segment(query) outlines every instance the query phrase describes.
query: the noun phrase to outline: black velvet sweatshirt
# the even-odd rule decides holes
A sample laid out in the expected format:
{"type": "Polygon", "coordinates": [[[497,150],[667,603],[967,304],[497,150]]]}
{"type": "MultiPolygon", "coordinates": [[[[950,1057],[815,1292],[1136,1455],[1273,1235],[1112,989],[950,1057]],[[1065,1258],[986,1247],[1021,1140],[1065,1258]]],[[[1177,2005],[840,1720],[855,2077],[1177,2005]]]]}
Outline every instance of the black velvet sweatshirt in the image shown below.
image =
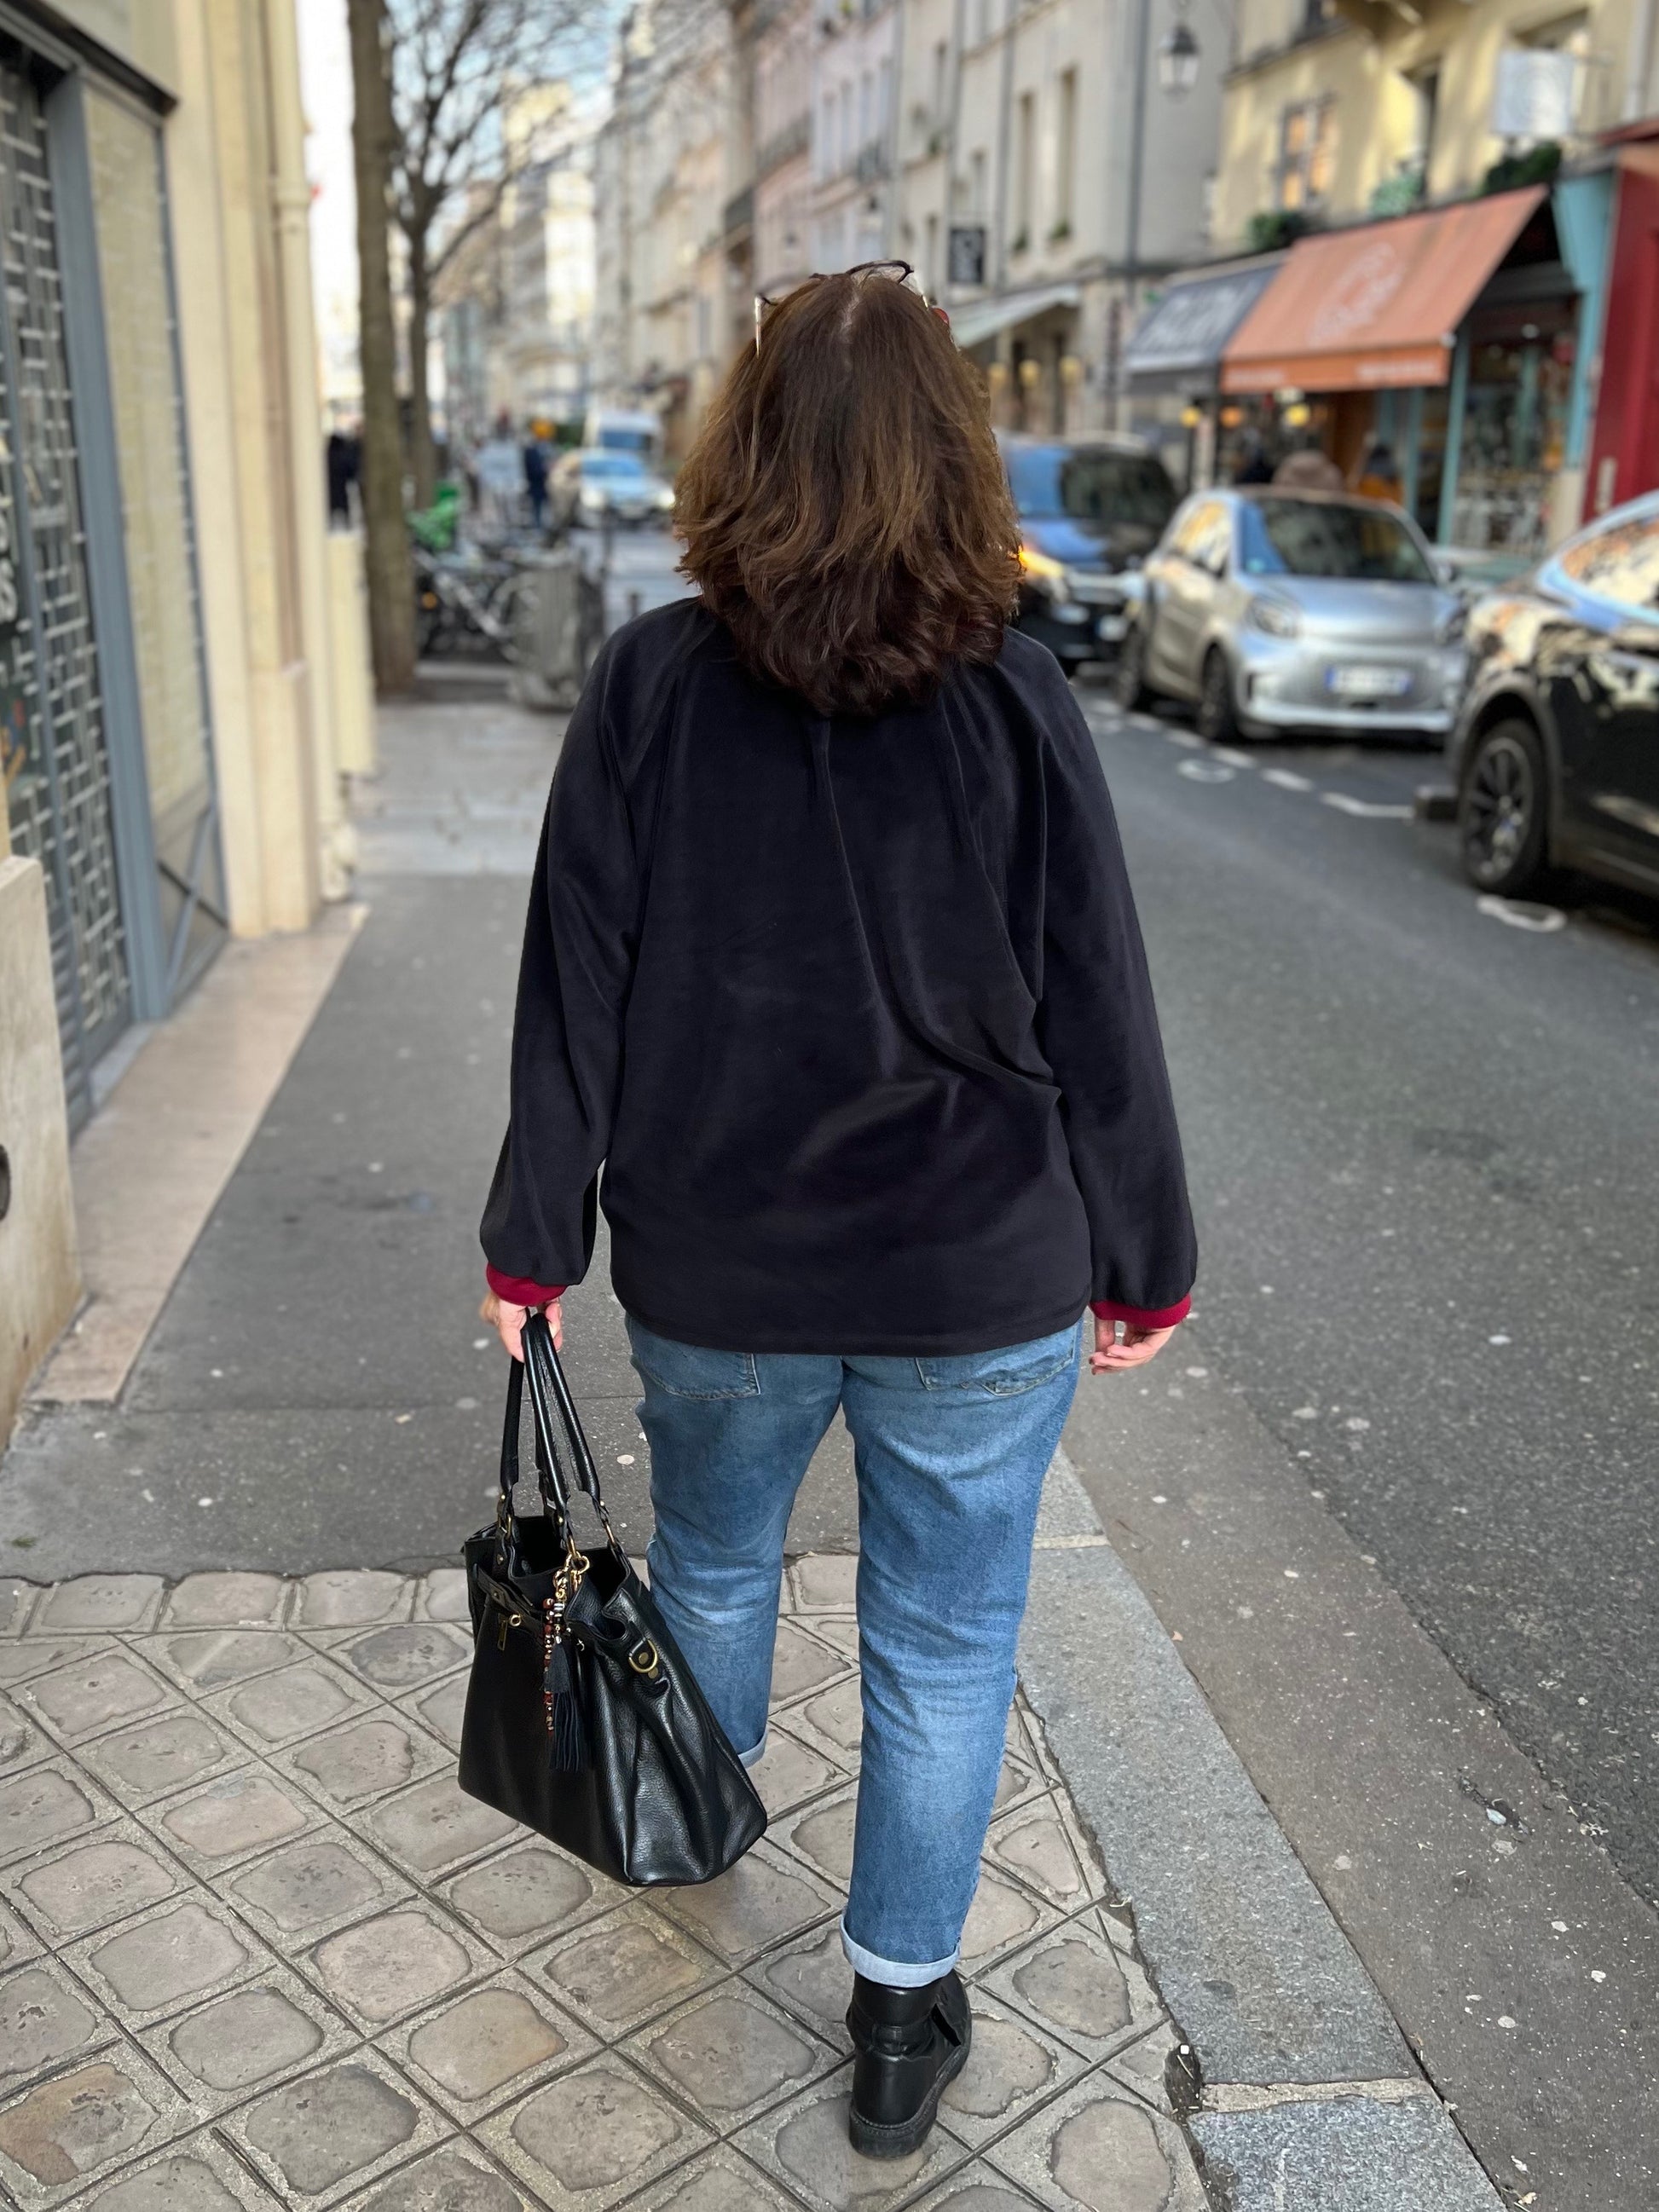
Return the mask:
{"type": "Polygon", "coordinates": [[[1140,936],[1106,785],[1085,720],[1048,651],[1012,631],[993,666],[955,669],[932,702],[869,719],[827,719],[743,670],[728,634],[696,599],[641,616],[608,641],[570,723],[553,783],[530,901],[512,1050],[510,1122],[481,1228],[490,1279],[504,1295],[532,1304],[583,1276],[592,1257],[598,1197],[611,1228],[612,1284],[624,1307],[658,1334],[713,1348],[779,1352],[935,1354],[996,1349],[1057,1331],[1096,1308],[1154,1325],[1182,1317],[1196,1261],[1177,1132],[1140,936]]]}

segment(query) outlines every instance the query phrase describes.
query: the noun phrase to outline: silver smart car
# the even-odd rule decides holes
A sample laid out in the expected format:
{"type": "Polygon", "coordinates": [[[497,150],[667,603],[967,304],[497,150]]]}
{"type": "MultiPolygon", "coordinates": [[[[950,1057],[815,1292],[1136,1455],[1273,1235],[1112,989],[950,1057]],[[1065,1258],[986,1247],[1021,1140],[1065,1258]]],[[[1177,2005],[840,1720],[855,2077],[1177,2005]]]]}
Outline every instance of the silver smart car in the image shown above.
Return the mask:
{"type": "Polygon", "coordinates": [[[1195,702],[1199,730],[1213,743],[1279,731],[1385,732],[1443,739],[1454,722],[1465,682],[1464,603],[1448,586],[1426,542],[1407,515],[1390,505],[1335,494],[1266,486],[1215,489],[1192,496],[1180,508],[1146,564],[1118,665],[1117,696],[1131,708],[1162,695],[1195,702]]]}

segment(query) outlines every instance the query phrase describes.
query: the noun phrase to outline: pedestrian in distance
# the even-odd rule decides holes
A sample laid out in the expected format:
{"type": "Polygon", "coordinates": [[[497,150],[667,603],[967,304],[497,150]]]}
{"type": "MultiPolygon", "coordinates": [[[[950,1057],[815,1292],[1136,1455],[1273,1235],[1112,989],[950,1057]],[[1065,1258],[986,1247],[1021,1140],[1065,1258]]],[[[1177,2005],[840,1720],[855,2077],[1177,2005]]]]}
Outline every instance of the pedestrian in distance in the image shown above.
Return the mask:
{"type": "Polygon", "coordinates": [[[1402,482],[1389,444],[1378,439],[1370,445],[1356,473],[1352,489],[1360,497],[1398,504],[1401,499],[1402,482]]]}
{"type": "Polygon", "coordinates": [[[1000,1770],[1040,1492],[1086,1355],[1097,1376],[1138,1371],[1185,1317],[1196,1257],[1179,1143],[1139,931],[1103,775],[1085,717],[1050,653],[1008,625],[1019,581],[1018,529],[979,380],[899,263],[814,276],[757,313],[755,343],[735,364],[678,480],[683,568],[698,594],[635,619],[604,647],[567,732],[541,838],[518,988],[508,1129],[483,1222],[489,1319],[515,1354],[528,1309],[549,1310],[588,1267],[602,1202],[652,1456],[651,1592],[731,1741],[750,1764],[763,1754],[785,1534],[795,1492],[839,1407],[854,1441],[861,1540],[856,1583],[864,1723],[853,1865],[841,1936],[853,1969],[851,2142],[878,2158],[915,2150],[969,2049],[972,2021],[956,1964],[1000,1770]]]}
{"type": "Polygon", "coordinates": [[[532,527],[538,532],[544,528],[547,513],[550,453],[546,427],[538,422],[530,424],[522,454],[524,483],[532,527]]]}

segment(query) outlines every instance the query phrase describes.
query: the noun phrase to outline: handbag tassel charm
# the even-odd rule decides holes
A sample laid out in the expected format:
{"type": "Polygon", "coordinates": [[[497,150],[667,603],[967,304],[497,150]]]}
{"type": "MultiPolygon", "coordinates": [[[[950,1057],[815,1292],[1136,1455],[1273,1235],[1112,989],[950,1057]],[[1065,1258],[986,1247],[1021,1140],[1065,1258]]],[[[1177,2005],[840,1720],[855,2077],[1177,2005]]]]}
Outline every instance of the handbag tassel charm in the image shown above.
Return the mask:
{"type": "Polygon", "coordinates": [[[564,1626],[564,1613],[587,1562],[578,1553],[556,1578],[554,1596],[545,1601],[544,1610],[544,1699],[552,1767],[557,1771],[575,1771],[586,1763],[580,1707],[577,1700],[570,1639],[564,1626]]]}

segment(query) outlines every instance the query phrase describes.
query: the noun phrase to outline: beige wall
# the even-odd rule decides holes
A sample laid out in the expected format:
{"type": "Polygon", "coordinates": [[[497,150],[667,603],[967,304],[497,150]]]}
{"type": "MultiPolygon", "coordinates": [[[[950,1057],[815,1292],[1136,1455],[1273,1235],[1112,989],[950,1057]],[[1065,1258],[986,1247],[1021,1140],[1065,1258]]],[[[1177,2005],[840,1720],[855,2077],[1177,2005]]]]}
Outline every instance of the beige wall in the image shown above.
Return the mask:
{"type": "Polygon", "coordinates": [[[1635,0],[1589,0],[1582,10],[1551,0],[1431,0],[1415,25],[1374,0],[1343,0],[1343,13],[1324,35],[1296,41],[1291,33],[1303,11],[1290,0],[1240,0],[1237,64],[1227,83],[1222,118],[1214,231],[1218,248],[1242,242],[1252,216],[1277,204],[1275,178],[1282,117],[1288,106],[1322,95],[1334,100],[1334,168],[1322,212],[1329,221],[1353,220],[1366,214],[1375,189],[1396,175],[1416,151],[1418,105],[1410,77],[1437,65],[1440,94],[1426,181],[1427,198],[1437,201],[1471,192],[1504,148],[1488,128],[1498,58],[1507,46],[1531,43],[1567,18],[1583,15],[1585,56],[1578,77],[1578,137],[1585,143],[1624,112],[1635,0]]]}

